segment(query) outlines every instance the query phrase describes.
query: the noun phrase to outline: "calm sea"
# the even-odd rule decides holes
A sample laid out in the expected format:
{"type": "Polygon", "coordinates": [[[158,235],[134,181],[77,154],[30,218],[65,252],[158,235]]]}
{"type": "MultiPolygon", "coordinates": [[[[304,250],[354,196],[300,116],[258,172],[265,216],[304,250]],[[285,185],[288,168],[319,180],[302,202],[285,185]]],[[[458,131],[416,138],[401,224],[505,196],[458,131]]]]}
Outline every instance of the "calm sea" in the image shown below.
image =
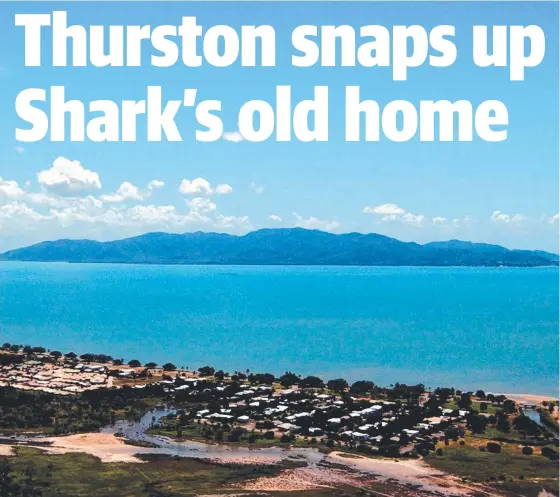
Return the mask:
{"type": "Polygon", "coordinates": [[[20,263],[0,263],[0,341],[40,345],[63,351],[107,353],[117,357],[162,363],[168,361],[192,368],[210,364],[230,372],[248,369],[279,374],[287,370],[329,378],[370,379],[381,385],[405,382],[512,393],[558,394],[558,355],[559,297],[557,268],[439,268],[162,266],[20,263]]]}

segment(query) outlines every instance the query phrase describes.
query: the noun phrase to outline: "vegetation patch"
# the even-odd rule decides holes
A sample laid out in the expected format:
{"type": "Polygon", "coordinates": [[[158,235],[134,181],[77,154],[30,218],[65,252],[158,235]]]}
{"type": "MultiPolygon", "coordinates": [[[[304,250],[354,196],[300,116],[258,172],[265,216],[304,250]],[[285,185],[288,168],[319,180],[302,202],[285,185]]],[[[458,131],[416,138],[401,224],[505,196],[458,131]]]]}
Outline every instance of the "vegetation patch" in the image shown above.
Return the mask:
{"type": "Polygon", "coordinates": [[[531,455],[524,454],[522,445],[506,443],[500,443],[500,452],[490,452],[486,446],[491,442],[475,437],[465,437],[463,446],[457,442],[452,442],[448,445],[438,443],[436,452],[425,455],[425,461],[440,470],[458,475],[474,482],[494,484],[511,491],[517,491],[523,495],[537,495],[543,488],[558,496],[558,463],[542,455],[540,450],[534,450],[531,455]]]}

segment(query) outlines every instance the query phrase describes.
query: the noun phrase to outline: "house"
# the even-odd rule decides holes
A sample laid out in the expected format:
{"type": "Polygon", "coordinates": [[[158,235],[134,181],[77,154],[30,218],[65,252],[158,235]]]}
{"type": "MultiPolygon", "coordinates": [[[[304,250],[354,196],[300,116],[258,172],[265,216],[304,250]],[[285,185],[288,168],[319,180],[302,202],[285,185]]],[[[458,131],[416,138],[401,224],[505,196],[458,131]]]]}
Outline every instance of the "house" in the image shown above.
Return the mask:
{"type": "Polygon", "coordinates": [[[283,423],[279,425],[278,424],[278,428],[283,431],[289,431],[293,433],[299,432],[301,429],[301,427],[290,423],[283,423]]]}

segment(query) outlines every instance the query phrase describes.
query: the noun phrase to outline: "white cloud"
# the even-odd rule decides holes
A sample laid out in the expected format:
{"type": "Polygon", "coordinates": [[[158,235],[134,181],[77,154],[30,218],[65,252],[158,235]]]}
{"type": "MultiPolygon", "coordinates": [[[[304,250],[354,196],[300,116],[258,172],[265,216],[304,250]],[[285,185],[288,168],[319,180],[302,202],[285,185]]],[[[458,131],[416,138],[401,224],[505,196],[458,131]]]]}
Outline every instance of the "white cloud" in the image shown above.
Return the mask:
{"type": "Polygon", "coordinates": [[[364,207],[363,212],[369,214],[374,214],[380,216],[380,221],[385,223],[388,222],[399,222],[411,226],[419,227],[426,226],[430,224],[434,226],[445,227],[449,227],[447,218],[440,216],[429,218],[423,214],[415,214],[407,211],[396,204],[390,203],[374,206],[368,206],[364,207]]]}
{"type": "Polygon", "coordinates": [[[226,195],[232,193],[232,187],[228,184],[218,184],[215,189],[215,192],[220,195],[226,195]]]}
{"type": "Polygon", "coordinates": [[[214,189],[206,179],[198,177],[192,180],[184,179],[182,181],[179,188],[180,192],[186,195],[211,195],[215,193],[219,195],[226,195],[232,193],[233,189],[229,184],[218,184],[214,189]]]}
{"type": "MultiPolygon", "coordinates": [[[[52,207],[61,206],[67,206],[69,202],[78,200],[77,198],[74,200],[70,197],[61,197],[42,192],[40,193],[29,192],[20,187],[16,181],[8,180],[3,180],[0,176],[0,204],[3,197],[12,200],[16,199],[21,201],[39,205],[44,205],[52,207]]],[[[30,187],[29,182],[26,181],[25,188],[30,187]]]]}
{"type": "Polygon", "coordinates": [[[137,235],[152,230],[159,230],[180,233],[191,230],[202,229],[206,231],[215,230],[242,234],[254,229],[248,216],[231,216],[217,213],[217,205],[206,197],[196,197],[186,202],[187,209],[181,210],[172,205],[145,205],[105,204],[98,199],[90,197],[73,198],[65,207],[50,207],[43,214],[20,201],[12,201],[4,205],[0,205],[0,231],[3,237],[0,241],[3,245],[2,250],[47,239],[84,237],[105,240],[137,235]]]}
{"type": "Polygon", "coordinates": [[[417,226],[423,224],[426,219],[425,215],[419,214],[421,215],[415,215],[411,213],[407,213],[402,216],[402,221],[407,224],[411,225],[415,225],[417,226]]]}
{"type": "Polygon", "coordinates": [[[180,222],[181,217],[174,206],[168,205],[136,205],[123,212],[125,224],[127,219],[131,221],[149,225],[160,224],[164,225],[169,223],[171,221],[180,222]]]}
{"type": "Polygon", "coordinates": [[[518,223],[523,221],[527,219],[526,217],[521,214],[507,214],[502,212],[496,209],[492,214],[490,218],[492,222],[499,223],[507,224],[518,223]]]}
{"type": "Polygon", "coordinates": [[[42,218],[41,214],[28,207],[24,202],[15,201],[10,203],[0,206],[0,227],[3,226],[3,222],[7,220],[20,220],[24,219],[36,221],[42,218]]]}
{"type": "Polygon", "coordinates": [[[224,132],[222,136],[223,139],[230,142],[234,142],[236,143],[240,142],[244,140],[244,138],[240,132],[238,131],[235,131],[231,132],[224,132]]]}
{"type": "Polygon", "coordinates": [[[335,220],[321,220],[312,216],[306,219],[295,212],[293,212],[293,217],[294,215],[296,221],[295,224],[297,227],[301,227],[309,229],[317,229],[327,231],[332,231],[337,229],[340,227],[340,223],[335,220]]]}
{"type": "Polygon", "coordinates": [[[389,204],[384,204],[373,207],[368,206],[364,207],[363,212],[369,214],[376,214],[389,216],[393,216],[405,214],[406,211],[402,208],[395,204],[389,204]]]}
{"type": "MultiPolygon", "coordinates": [[[[163,182],[156,180],[150,181],[144,191],[128,181],[123,182],[114,193],[99,195],[58,195],[49,191],[29,192],[27,184],[23,189],[16,181],[0,179],[0,251],[49,239],[83,237],[104,240],[138,235],[153,230],[158,230],[179,233],[196,230],[228,232],[242,234],[254,228],[248,216],[236,216],[218,212],[218,207],[209,196],[202,196],[213,189],[203,180],[198,179],[190,182],[190,191],[201,191],[202,193],[187,200],[183,209],[173,205],[153,205],[135,204],[144,201],[152,195],[154,189],[163,187],[163,182]]],[[[216,193],[224,194],[232,190],[230,185],[222,184],[216,186],[216,193]]]]}
{"type": "Polygon", "coordinates": [[[16,181],[8,180],[4,180],[0,176],[0,195],[9,198],[16,198],[20,197],[24,195],[24,191],[21,189],[16,181]]]}
{"type": "Polygon", "coordinates": [[[165,185],[166,184],[162,181],[158,180],[153,180],[148,183],[148,189],[151,190],[159,189],[164,187],[165,185]]]}
{"type": "Polygon", "coordinates": [[[101,195],[100,197],[101,201],[111,203],[116,203],[125,201],[130,200],[143,200],[144,196],[142,195],[137,187],[129,182],[123,182],[115,193],[111,194],[101,195]]]}
{"type": "Polygon", "coordinates": [[[186,195],[201,194],[209,195],[213,193],[212,189],[209,182],[203,178],[198,177],[191,181],[187,179],[183,179],[178,190],[182,193],[186,195]]]}
{"type": "Polygon", "coordinates": [[[281,222],[282,220],[282,218],[280,216],[272,214],[273,215],[270,215],[268,219],[275,222],[281,222]]]}
{"type": "Polygon", "coordinates": [[[216,211],[217,207],[215,203],[208,198],[197,197],[193,199],[186,202],[189,207],[190,207],[191,211],[199,214],[202,213],[207,213],[211,212],[216,211]]]}
{"type": "Polygon", "coordinates": [[[72,161],[63,157],[59,157],[53,162],[53,166],[50,169],[41,171],[37,174],[38,183],[46,189],[54,191],[62,194],[74,193],[89,190],[101,189],[101,184],[98,173],[92,171],[84,168],[79,161],[72,161]]]}
{"type": "Polygon", "coordinates": [[[559,221],[560,217],[560,214],[557,213],[549,218],[548,221],[551,225],[552,224],[559,221]]]}
{"type": "Polygon", "coordinates": [[[20,146],[16,146],[15,149],[18,153],[22,153],[26,150],[24,148],[20,146]]]}
{"type": "Polygon", "coordinates": [[[243,232],[254,230],[254,227],[251,223],[248,216],[227,216],[219,214],[217,215],[215,220],[214,225],[217,229],[225,229],[230,231],[243,232]]]}
{"type": "Polygon", "coordinates": [[[262,194],[264,192],[265,188],[264,186],[258,185],[254,183],[251,183],[250,187],[252,191],[253,191],[258,194],[262,194]]]}
{"type": "Polygon", "coordinates": [[[157,180],[153,180],[148,183],[146,191],[142,192],[138,187],[127,181],[123,182],[115,193],[101,195],[100,198],[103,202],[114,203],[129,201],[140,201],[148,199],[152,194],[155,189],[160,189],[165,185],[164,182],[157,180]]]}

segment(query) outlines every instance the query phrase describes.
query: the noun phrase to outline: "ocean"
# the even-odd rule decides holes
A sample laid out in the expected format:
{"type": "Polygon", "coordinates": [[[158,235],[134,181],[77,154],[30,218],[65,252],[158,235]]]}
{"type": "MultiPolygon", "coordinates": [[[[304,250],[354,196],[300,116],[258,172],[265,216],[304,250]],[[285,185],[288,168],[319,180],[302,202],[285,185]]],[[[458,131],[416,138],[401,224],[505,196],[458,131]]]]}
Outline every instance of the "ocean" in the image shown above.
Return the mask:
{"type": "Polygon", "coordinates": [[[231,373],[246,370],[279,374],[289,370],[305,375],[312,374],[325,378],[370,379],[380,385],[422,383],[429,387],[452,386],[462,389],[482,389],[488,392],[558,395],[559,364],[558,359],[559,299],[558,268],[280,267],[266,266],[162,266],[0,262],[0,341],[44,346],[53,350],[110,354],[114,357],[161,363],[169,361],[193,369],[207,364],[231,373]]]}

